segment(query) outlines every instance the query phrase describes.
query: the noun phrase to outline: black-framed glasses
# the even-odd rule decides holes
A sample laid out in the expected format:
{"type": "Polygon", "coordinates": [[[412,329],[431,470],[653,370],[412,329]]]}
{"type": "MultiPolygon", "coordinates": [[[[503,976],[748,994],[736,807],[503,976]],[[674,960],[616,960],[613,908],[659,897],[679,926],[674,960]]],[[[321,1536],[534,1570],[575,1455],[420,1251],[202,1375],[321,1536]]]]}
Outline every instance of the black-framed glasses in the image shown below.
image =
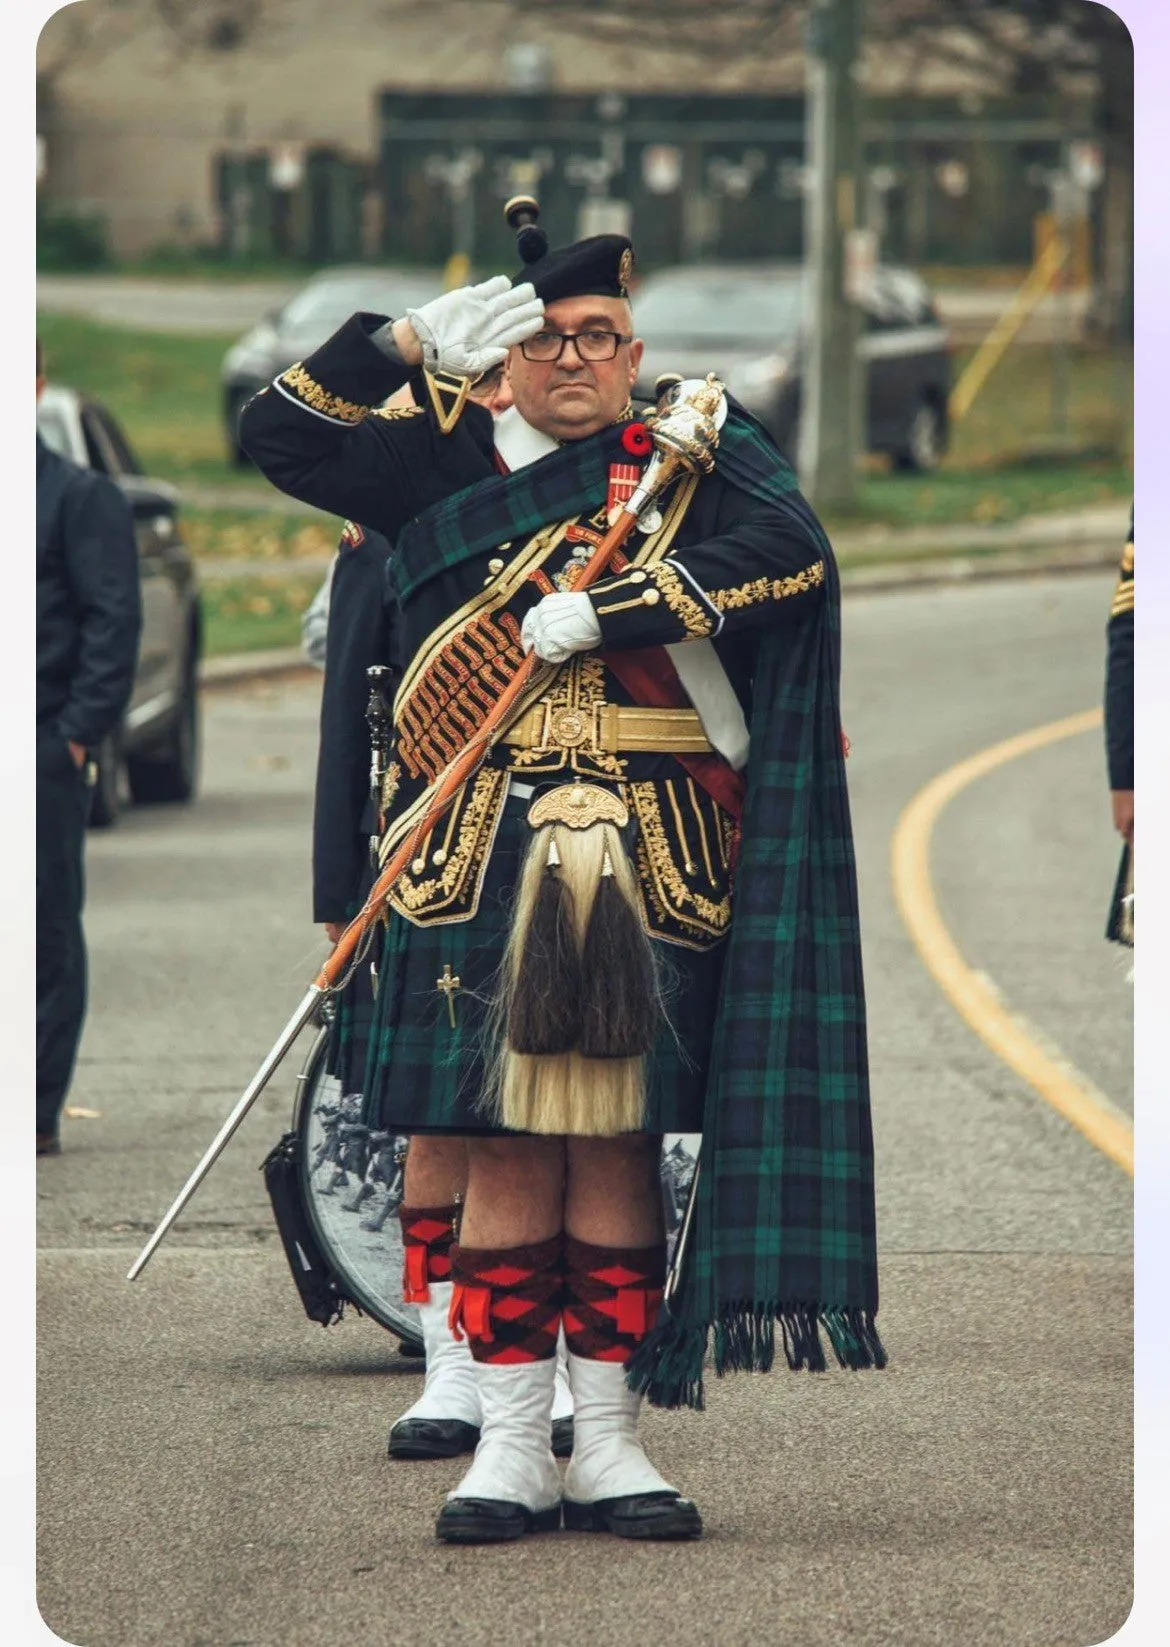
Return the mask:
{"type": "Polygon", "coordinates": [[[564,333],[548,330],[543,330],[519,344],[525,360],[541,363],[551,363],[559,360],[568,341],[572,341],[581,360],[588,362],[606,361],[614,358],[619,344],[626,344],[632,342],[632,334],[623,334],[605,330],[589,329],[574,333],[564,333]]]}

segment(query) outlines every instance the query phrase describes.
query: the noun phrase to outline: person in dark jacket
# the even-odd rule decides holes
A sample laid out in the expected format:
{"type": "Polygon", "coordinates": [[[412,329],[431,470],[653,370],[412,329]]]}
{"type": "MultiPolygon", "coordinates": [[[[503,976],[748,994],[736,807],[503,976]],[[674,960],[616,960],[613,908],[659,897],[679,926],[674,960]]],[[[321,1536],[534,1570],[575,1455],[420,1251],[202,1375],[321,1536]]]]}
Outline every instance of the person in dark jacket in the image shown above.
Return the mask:
{"type": "MultiPolygon", "coordinates": [[[[115,483],[52,452],[37,435],[36,599],[37,603],[37,1155],[59,1153],[59,1119],[72,1073],[83,1022],[86,996],[86,957],[81,919],[84,891],[84,838],[89,809],[93,751],[119,723],[132,691],[141,623],[139,576],[132,513],[115,483]]],[[[37,340],[37,399],[44,386],[42,350],[37,340]]]]}
{"type": "Polygon", "coordinates": [[[1131,510],[1130,531],[1120,562],[1119,575],[1108,622],[1105,703],[1106,750],[1114,826],[1122,837],[1124,845],[1105,933],[1110,940],[1133,947],[1134,737],[1133,698],[1134,608],[1134,530],[1131,510]]]}

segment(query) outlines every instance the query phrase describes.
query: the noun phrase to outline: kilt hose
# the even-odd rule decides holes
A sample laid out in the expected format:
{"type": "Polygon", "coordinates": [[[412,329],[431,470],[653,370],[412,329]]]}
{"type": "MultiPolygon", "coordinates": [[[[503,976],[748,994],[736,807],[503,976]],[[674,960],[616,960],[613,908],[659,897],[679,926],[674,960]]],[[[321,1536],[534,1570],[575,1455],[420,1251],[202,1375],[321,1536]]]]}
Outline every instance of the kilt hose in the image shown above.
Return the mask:
{"type": "MultiPolygon", "coordinates": [[[[380,931],[377,993],[372,1005],[364,1080],[365,1118],[369,1125],[405,1133],[504,1134],[483,1112],[491,1002],[498,983],[512,916],[512,898],[525,849],[533,833],[527,822],[529,800],[511,796],[505,803],[476,913],[466,921],[415,926],[392,911],[380,931]],[[459,982],[448,990],[439,987],[444,976],[459,982]]],[[[661,1025],[657,1047],[647,1061],[647,1101],[644,1131],[700,1131],[709,1054],[718,1000],[724,943],[702,952],[656,941],[651,942],[669,1020],[661,1025]]],[[[339,1041],[352,1052],[361,1043],[361,1000],[348,1011],[349,1029],[339,1029],[339,1041]]]]}

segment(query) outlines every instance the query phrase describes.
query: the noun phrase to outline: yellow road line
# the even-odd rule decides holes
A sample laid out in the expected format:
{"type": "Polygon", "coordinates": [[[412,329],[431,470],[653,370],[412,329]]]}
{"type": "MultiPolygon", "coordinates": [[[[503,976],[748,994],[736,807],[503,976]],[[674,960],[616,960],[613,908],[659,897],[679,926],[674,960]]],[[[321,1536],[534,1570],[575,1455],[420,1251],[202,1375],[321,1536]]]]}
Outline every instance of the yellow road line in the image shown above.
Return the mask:
{"type": "Polygon", "coordinates": [[[1054,1050],[1045,1049],[999,998],[994,986],[966,964],[943,922],[932,887],[929,866],[931,833],[944,807],[966,786],[1002,765],[1052,743],[1093,730],[1101,724],[1101,711],[1093,708],[1009,739],[958,763],[929,782],[905,807],[892,840],[891,870],[898,909],[924,963],[956,1010],[981,1039],[1097,1148],[1132,1176],[1134,1169],[1133,1124],[1054,1050]]]}

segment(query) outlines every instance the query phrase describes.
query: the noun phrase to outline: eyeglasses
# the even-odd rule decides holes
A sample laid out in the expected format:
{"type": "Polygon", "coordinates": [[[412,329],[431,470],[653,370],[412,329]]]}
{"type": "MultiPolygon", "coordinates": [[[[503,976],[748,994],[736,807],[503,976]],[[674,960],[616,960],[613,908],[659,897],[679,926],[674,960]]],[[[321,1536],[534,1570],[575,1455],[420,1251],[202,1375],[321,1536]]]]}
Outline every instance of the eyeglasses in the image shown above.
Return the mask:
{"type": "Polygon", "coordinates": [[[519,345],[524,358],[532,362],[551,363],[560,360],[566,343],[572,341],[581,360],[588,362],[606,361],[615,358],[619,344],[626,344],[632,342],[632,334],[622,334],[610,331],[592,329],[574,333],[561,333],[553,331],[540,331],[519,345]]]}

